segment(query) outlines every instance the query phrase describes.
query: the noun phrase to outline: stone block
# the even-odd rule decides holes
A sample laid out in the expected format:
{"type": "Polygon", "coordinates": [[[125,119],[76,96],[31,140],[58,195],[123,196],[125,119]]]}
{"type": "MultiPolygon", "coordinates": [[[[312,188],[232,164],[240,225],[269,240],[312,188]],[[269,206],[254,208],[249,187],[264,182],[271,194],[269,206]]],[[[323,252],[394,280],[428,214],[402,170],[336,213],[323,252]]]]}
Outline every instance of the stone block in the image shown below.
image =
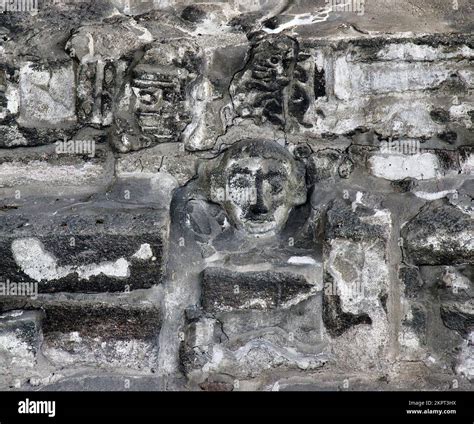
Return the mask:
{"type": "Polygon", "coordinates": [[[267,309],[280,308],[311,292],[312,286],[301,276],[287,272],[262,271],[258,272],[235,272],[222,268],[206,268],[202,274],[202,287],[201,302],[204,310],[208,312],[249,309],[267,309]]]}
{"type": "Polygon", "coordinates": [[[123,209],[111,208],[87,208],[51,215],[51,210],[31,212],[23,211],[17,213],[2,215],[0,227],[1,236],[1,247],[4,257],[0,273],[4,278],[16,283],[36,284],[39,292],[57,292],[61,291],[80,292],[126,291],[142,288],[148,288],[160,283],[163,277],[167,232],[166,218],[154,209],[140,208],[123,209]]]}
{"type": "MultiPolygon", "coordinates": [[[[60,196],[64,194],[89,194],[106,188],[113,181],[114,159],[110,150],[104,145],[95,145],[96,141],[92,136],[85,141],[94,148],[93,154],[88,152],[58,153],[55,146],[48,146],[1,152],[0,157],[0,187],[10,194],[12,202],[26,195],[60,196]]],[[[74,140],[69,140],[65,143],[74,142],[74,140]]],[[[8,197],[8,193],[4,197],[8,197]]]]}
{"type": "Polygon", "coordinates": [[[49,69],[41,68],[31,63],[27,63],[21,68],[19,84],[20,102],[19,109],[20,113],[18,122],[20,126],[29,127],[51,128],[66,127],[73,125],[76,121],[75,108],[75,77],[72,62],[63,65],[57,68],[49,69]]]}
{"type": "Polygon", "coordinates": [[[474,224],[469,214],[443,200],[428,203],[413,219],[404,226],[401,233],[404,240],[404,248],[407,259],[418,265],[453,265],[467,263],[473,263],[474,257],[474,240],[472,236],[474,229],[474,224]]]}

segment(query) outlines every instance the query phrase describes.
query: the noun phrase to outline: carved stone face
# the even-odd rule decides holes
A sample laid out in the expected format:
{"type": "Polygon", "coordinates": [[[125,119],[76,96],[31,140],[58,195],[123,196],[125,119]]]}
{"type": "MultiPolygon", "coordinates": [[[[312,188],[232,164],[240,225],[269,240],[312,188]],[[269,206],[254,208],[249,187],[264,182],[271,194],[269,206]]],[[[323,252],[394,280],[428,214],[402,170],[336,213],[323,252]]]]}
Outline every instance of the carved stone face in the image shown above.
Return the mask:
{"type": "Polygon", "coordinates": [[[228,166],[227,192],[228,196],[227,211],[233,221],[239,224],[250,233],[264,233],[281,228],[286,221],[292,205],[287,202],[291,167],[287,164],[274,159],[244,158],[230,162],[228,166]]]}
{"type": "Polygon", "coordinates": [[[255,140],[240,142],[229,149],[215,173],[211,187],[214,201],[222,204],[229,218],[237,228],[256,235],[273,235],[280,231],[287,221],[290,212],[294,205],[305,203],[306,195],[306,189],[303,176],[294,159],[286,149],[274,142],[255,140]]]}

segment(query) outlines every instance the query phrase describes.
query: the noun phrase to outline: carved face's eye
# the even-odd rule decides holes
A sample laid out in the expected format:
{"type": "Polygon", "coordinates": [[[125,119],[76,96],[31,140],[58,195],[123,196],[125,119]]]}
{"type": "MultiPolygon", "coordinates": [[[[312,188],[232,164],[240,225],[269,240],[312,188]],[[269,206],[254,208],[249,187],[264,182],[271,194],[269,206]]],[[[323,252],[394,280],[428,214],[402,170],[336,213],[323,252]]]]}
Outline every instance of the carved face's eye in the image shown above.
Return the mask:
{"type": "Polygon", "coordinates": [[[275,195],[280,193],[284,190],[286,183],[286,176],[280,172],[276,171],[272,172],[271,170],[266,176],[266,180],[270,187],[271,193],[275,195]]]}
{"type": "Polygon", "coordinates": [[[279,63],[279,58],[275,56],[274,56],[270,58],[270,62],[273,64],[275,64],[279,63]]]}
{"type": "Polygon", "coordinates": [[[277,194],[281,193],[284,187],[283,182],[277,177],[272,177],[274,178],[270,178],[269,181],[271,189],[272,194],[277,194]]]}
{"type": "Polygon", "coordinates": [[[239,188],[247,188],[251,186],[251,182],[249,176],[244,174],[236,174],[231,177],[229,182],[232,187],[239,188]]]}

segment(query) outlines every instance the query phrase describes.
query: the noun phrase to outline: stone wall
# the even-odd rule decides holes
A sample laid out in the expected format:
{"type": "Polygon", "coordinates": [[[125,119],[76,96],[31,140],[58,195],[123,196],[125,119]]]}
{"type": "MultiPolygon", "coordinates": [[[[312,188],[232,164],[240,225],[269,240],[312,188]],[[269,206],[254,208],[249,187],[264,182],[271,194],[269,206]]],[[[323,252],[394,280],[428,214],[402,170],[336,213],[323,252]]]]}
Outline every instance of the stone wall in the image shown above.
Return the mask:
{"type": "Polygon", "coordinates": [[[0,289],[0,389],[294,390],[299,388],[324,390],[471,389],[474,376],[474,226],[473,222],[474,74],[474,39],[471,31],[384,31],[340,21],[348,15],[321,5],[306,16],[307,2],[199,2],[41,1],[37,11],[0,13],[0,289]]]}

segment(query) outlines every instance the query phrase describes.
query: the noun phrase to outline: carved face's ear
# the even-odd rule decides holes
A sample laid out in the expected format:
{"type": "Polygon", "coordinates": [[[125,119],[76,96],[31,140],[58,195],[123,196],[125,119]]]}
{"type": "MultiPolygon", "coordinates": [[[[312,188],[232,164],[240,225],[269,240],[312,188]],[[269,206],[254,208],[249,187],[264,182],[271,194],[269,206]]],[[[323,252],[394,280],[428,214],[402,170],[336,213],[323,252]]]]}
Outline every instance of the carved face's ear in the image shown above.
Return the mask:
{"type": "Polygon", "coordinates": [[[295,183],[291,189],[292,199],[291,199],[294,206],[301,205],[305,203],[307,199],[306,173],[306,169],[304,164],[300,161],[296,161],[295,174],[295,183]]]}

